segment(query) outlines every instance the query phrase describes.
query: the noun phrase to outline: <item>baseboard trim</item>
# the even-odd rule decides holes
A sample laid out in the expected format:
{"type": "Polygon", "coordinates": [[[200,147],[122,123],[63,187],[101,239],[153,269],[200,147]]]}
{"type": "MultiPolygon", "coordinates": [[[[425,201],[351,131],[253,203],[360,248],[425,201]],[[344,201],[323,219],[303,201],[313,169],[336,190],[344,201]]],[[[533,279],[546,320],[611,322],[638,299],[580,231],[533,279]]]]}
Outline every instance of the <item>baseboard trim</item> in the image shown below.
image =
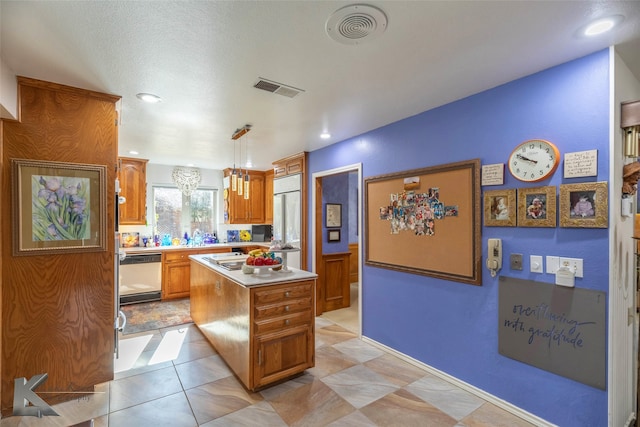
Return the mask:
{"type": "Polygon", "coordinates": [[[428,365],[376,341],[362,335],[361,339],[366,342],[387,352],[444,380],[487,401],[504,410],[534,425],[541,427],[557,427],[557,426],[508,402],[501,399],[485,391],[456,378],[446,373],[428,365]]]}

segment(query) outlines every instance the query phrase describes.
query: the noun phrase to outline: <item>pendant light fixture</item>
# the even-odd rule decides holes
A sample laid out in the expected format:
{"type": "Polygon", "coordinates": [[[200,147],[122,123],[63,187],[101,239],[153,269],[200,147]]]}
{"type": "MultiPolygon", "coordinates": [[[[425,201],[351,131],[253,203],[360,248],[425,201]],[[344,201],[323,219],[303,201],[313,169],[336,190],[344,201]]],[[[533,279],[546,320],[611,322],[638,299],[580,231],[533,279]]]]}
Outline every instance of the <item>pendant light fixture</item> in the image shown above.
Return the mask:
{"type": "Polygon", "coordinates": [[[242,161],[242,146],[240,141],[239,148],[239,159],[240,163],[239,172],[237,179],[237,194],[240,196],[244,195],[243,194],[243,189],[244,187],[243,182],[242,161]]]}
{"type": "MultiPolygon", "coordinates": [[[[248,168],[247,164],[249,162],[247,161],[245,161],[245,169],[244,190],[244,199],[248,200],[249,198],[249,192],[250,180],[248,168]]],[[[246,160],[247,160],[248,156],[248,136],[245,136],[245,154],[246,160]]]]}
{"type": "MultiPolygon", "coordinates": [[[[248,189],[249,191],[249,175],[248,170],[245,165],[245,171],[246,173],[243,177],[242,166],[242,144],[240,140],[239,147],[239,156],[240,166],[238,169],[238,173],[235,177],[233,172],[236,172],[235,165],[235,142],[234,145],[234,167],[231,178],[232,184],[232,191],[236,191],[239,196],[244,195],[245,200],[249,198],[248,189]]],[[[236,141],[249,132],[251,128],[251,125],[247,124],[241,128],[237,129],[232,136],[232,140],[236,141]]]]}
{"type": "Polygon", "coordinates": [[[236,145],[234,140],[233,148],[234,154],[234,162],[232,171],[231,176],[231,189],[233,192],[237,191],[237,172],[235,162],[235,155],[236,149],[235,151],[236,145]]]}

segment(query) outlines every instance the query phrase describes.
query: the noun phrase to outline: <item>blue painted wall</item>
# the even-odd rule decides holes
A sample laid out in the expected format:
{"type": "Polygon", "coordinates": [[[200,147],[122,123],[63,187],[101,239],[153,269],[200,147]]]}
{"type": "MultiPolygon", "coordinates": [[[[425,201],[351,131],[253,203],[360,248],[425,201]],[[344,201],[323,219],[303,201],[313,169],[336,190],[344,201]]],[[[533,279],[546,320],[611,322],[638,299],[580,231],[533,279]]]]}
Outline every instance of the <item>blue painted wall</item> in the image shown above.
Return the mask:
{"type": "Polygon", "coordinates": [[[348,252],[349,236],[349,231],[350,225],[348,220],[349,216],[349,173],[342,173],[337,175],[327,176],[322,178],[322,224],[323,254],[348,252]],[[331,230],[340,230],[340,240],[328,242],[328,230],[325,225],[326,223],[326,204],[341,204],[341,228],[332,227],[331,230]]]}
{"type": "MultiPolygon", "coordinates": [[[[365,177],[477,158],[484,164],[505,163],[510,152],[520,142],[535,138],[551,140],[563,153],[598,149],[598,177],[563,180],[562,163],[551,179],[535,184],[523,184],[505,171],[505,185],[486,187],[482,189],[519,188],[608,180],[609,151],[609,53],[605,50],[400,121],[311,153],[309,157],[309,174],[360,162],[365,177]]],[[[603,391],[502,356],[498,352],[498,277],[493,278],[483,267],[483,283],[480,287],[372,267],[363,264],[362,291],[363,335],[471,384],[553,423],[563,426],[607,426],[607,392],[603,391]]],[[[505,262],[511,253],[524,254],[524,271],[511,271],[507,264],[499,274],[553,284],[555,275],[529,273],[529,255],[552,255],[584,259],[584,279],[576,279],[576,287],[608,291],[608,229],[482,227],[483,260],[486,259],[486,240],[495,237],[503,239],[505,262]]]]}

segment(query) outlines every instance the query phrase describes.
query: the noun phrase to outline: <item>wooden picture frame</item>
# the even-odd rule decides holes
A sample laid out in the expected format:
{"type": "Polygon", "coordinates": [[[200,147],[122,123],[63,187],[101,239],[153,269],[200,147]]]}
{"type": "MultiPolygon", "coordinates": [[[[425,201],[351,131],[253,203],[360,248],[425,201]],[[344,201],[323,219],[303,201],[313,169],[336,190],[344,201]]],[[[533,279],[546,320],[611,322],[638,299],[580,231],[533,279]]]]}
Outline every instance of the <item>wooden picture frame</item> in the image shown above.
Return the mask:
{"type": "Polygon", "coordinates": [[[36,255],[107,250],[106,227],[106,166],[21,159],[12,159],[13,241],[13,255],[36,255]]]}
{"type": "Polygon", "coordinates": [[[366,265],[476,285],[482,285],[482,277],[480,159],[459,162],[365,178],[365,213],[364,260],[366,265]],[[420,189],[406,191],[404,187],[406,177],[419,177],[420,189]],[[423,214],[427,209],[425,200],[430,201],[432,218],[423,214]],[[397,227],[399,221],[404,221],[405,228],[397,227]]]}
{"type": "Polygon", "coordinates": [[[341,238],[341,234],[340,229],[329,229],[331,230],[327,230],[327,238],[328,242],[339,242],[341,238]]]}
{"type": "Polygon", "coordinates": [[[591,183],[565,184],[560,185],[560,226],[565,227],[588,228],[608,228],[608,187],[607,182],[593,182],[591,183]]]}
{"type": "Polygon", "coordinates": [[[501,190],[488,190],[484,191],[484,226],[496,226],[515,227],[517,220],[516,211],[517,213],[516,193],[516,189],[503,189],[501,190]]]}
{"type": "Polygon", "coordinates": [[[342,226],[341,209],[342,204],[327,203],[325,207],[325,223],[327,228],[336,227],[338,228],[342,226]]]}
{"type": "Polygon", "coordinates": [[[556,186],[543,186],[545,187],[524,188],[518,189],[517,222],[517,226],[528,227],[556,227],[556,186]]]}

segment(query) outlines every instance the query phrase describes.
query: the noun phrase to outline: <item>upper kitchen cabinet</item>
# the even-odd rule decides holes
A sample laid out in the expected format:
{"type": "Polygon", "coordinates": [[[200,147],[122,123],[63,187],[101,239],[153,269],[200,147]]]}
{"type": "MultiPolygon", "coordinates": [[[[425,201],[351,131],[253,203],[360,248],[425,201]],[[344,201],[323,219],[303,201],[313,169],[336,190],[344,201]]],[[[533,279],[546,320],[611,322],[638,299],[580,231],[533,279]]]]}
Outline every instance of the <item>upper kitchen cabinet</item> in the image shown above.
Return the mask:
{"type": "MultiPolygon", "coordinates": [[[[225,188],[224,199],[225,223],[232,224],[261,224],[265,223],[265,173],[257,171],[250,171],[249,175],[250,177],[249,198],[245,199],[244,194],[240,195],[229,188],[225,188]]],[[[230,177],[231,171],[229,168],[224,171],[225,177],[230,177]]]]}
{"type": "Polygon", "coordinates": [[[277,178],[293,174],[304,173],[305,169],[306,157],[306,152],[302,152],[277,161],[273,163],[274,177],[277,178]]]}
{"type": "Polygon", "coordinates": [[[120,157],[119,160],[120,167],[119,172],[119,179],[121,190],[119,195],[125,197],[126,202],[119,205],[119,223],[122,225],[146,225],[146,167],[148,160],[131,158],[120,157]]]}

